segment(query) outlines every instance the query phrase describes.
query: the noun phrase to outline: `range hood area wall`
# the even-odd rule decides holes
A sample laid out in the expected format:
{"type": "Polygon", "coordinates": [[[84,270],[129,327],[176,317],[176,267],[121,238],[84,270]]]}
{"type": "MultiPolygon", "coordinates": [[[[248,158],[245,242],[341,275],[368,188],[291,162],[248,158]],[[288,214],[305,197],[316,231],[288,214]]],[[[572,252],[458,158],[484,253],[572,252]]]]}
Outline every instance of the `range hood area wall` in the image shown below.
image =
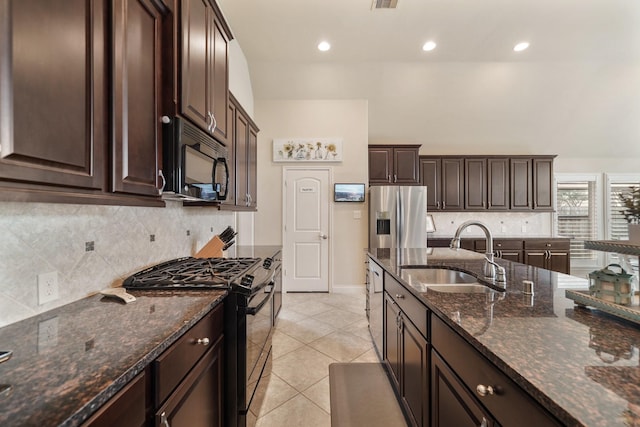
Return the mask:
{"type": "Polygon", "coordinates": [[[167,201],[166,208],[30,203],[0,203],[0,327],[35,315],[93,294],[102,289],[118,285],[125,277],[145,267],[167,260],[193,254],[215,235],[221,232],[228,226],[236,227],[235,213],[194,207],[184,209],[181,202],[167,201]],[[58,290],[59,298],[40,306],[38,299],[37,275],[57,271],[58,290]]]}

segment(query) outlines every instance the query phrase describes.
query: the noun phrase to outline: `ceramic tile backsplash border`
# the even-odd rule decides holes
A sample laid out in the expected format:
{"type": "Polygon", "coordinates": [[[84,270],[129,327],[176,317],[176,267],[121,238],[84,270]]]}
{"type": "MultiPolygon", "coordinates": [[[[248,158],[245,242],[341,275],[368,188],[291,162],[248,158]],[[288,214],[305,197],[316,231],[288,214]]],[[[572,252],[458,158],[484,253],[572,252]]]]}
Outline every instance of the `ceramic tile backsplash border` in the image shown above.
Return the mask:
{"type": "MultiPolygon", "coordinates": [[[[478,212],[429,212],[433,217],[436,229],[436,233],[429,233],[427,237],[450,237],[454,235],[459,225],[468,220],[478,220],[486,224],[494,238],[502,237],[553,237],[553,214],[546,212],[541,213],[537,212],[490,212],[486,213],[478,212]]],[[[468,227],[464,232],[463,237],[483,237],[484,235],[481,229],[477,227],[468,227]]]]}
{"type": "Polygon", "coordinates": [[[192,255],[212,237],[230,225],[235,227],[235,213],[208,208],[183,208],[181,202],[168,201],[165,208],[0,202],[0,327],[82,298],[107,287],[117,286],[129,275],[147,266],[177,257],[192,255]],[[59,299],[43,305],[38,305],[37,275],[53,271],[58,273],[59,299]]]}

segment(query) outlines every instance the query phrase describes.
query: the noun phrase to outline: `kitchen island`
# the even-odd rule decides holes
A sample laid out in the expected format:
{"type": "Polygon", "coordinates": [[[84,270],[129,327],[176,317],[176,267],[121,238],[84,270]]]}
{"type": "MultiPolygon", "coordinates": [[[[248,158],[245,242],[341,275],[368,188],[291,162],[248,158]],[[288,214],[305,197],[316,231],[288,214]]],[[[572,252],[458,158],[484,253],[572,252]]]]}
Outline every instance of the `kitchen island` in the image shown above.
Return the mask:
{"type": "MultiPolygon", "coordinates": [[[[457,362],[445,356],[453,354],[446,348],[452,336],[469,346],[479,358],[463,360],[468,365],[477,360],[499,370],[505,376],[556,425],[585,426],[627,426],[640,424],[640,365],[639,361],[640,331],[637,327],[591,309],[577,307],[565,295],[565,288],[587,289],[587,280],[505,260],[496,260],[506,271],[506,292],[456,293],[436,291],[427,286],[420,270],[411,267],[441,267],[468,272],[482,278],[483,255],[464,250],[455,251],[445,248],[396,250],[374,249],[369,250],[369,257],[385,270],[385,291],[389,274],[391,285],[397,281],[425,306],[431,317],[424,319],[428,325],[422,335],[435,350],[430,354],[435,367],[427,370],[434,377],[426,393],[434,394],[438,364],[434,362],[440,358],[454,369],[457,362]],[[523,294],[523,280],[534,281],[534,296],[523,294]]],[[[501,394],[499,387],[495,396],[480,396],[475,383],[466,385],[478,407],[491,415],[491,406],[501,394]]],[[[396,293],[397,301],[401,309],[405,297],[396,293]]],[[[524,422],[530,415],[525,412],[519,415],[524,422]]],[[[394,295],[387,295],[387,300],[394,304],[394,295]]],[[[471,368],[479,371],[485,369],[478,366],[471,368]]],[[[437,406],[432,399],[431,411],[437,406]]],[[[419,329],[424,325],[414,324],[419,329]]]]}

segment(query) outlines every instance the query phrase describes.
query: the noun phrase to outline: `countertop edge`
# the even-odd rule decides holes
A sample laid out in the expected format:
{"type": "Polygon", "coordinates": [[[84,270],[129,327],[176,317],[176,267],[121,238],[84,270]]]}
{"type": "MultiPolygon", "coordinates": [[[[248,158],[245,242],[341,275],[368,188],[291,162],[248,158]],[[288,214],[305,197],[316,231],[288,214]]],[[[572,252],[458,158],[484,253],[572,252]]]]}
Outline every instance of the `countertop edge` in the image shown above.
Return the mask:
{"type": "Polygon", "coordinates": [[[67,427],[78,426],[87,420],[98,410],[129,383],[132,379],[142,371],[200,320],[206,316],[209,312],[222,303],[228,294],[227,290],[207,305],[199,312],[182,325],[161,343],[156,346],[143,357],[118,377],[108,386],[58,426],[62,427],[67,427]]]}

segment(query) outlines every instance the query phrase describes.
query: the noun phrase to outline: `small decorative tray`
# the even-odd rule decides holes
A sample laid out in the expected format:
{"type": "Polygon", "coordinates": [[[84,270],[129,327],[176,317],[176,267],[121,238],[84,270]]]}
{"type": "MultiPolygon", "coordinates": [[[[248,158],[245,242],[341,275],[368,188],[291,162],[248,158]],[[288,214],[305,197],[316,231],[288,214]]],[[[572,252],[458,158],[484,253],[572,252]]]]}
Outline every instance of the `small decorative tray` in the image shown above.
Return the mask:
{"type": "Polygon", "coordinates": [[[620,305],[591,296],[588,291],[572,290],[567,289],[565,292],[565,296],[570,299],[574,300],[577,305],[593,307],[614,316],[634,323],[640,326],[640,307],[638,304],[638,295],[634,296],[634,304],[627,306],[620,305]]]}

